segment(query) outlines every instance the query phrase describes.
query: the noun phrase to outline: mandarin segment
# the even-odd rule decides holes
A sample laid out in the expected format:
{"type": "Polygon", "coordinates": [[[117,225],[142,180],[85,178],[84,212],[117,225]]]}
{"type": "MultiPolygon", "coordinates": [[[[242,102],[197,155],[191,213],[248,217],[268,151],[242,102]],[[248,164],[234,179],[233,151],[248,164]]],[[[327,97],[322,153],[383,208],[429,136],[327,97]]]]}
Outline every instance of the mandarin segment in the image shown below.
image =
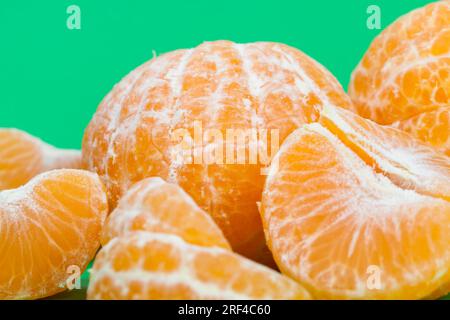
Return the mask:
{"type": "Polygon", "coordinates": [[[177,185],[168,183],[157,177],[145,179],[133,186],[120,200],[117,207],[108,218],[103,232],[102,243],[107,244],[112,238],[136,231],[146,231],[150,232],[174,234],[179,236],[189,243],[204,246],[216,246],[231,250],[230,246],[220,230],[209,215],[197,206],[190,196],[177,185]]]}
{"type": "Polygon", "coordinates": [[[391,125],[409,133],[421,140],[427,142],[434,147],[449,156],[450,156],[450,106],[438,108],[435,110],[419,114],[406,120],[396,122],[391,125]]]}
{"type": "Polygon", "coordinates": [[[450,209],[449,196],[450,166],[449,159],[399,130],[381,126],[345,111],[329,107],[324,110],[319,123],[303,126],[288,137],[273,162],[265,187],[262,200],[261,213],[267,240],[280,270],[306,287],[317,298],[395,299],[425,298],[448,287],[450,280],[450,209]],[[374,284],[372,276],[379,277],[374,284]]]}
{"type": "Polygon", "coordinates": [[[71,274],[69,267],[77,267],[81,274],[95,254],[100,244],[100,234],[108,211],[106,193],[103,185],[97,175],[89,172],[68,169],[66,170],[55,170],[38,175],[25,185],[17,189],[0,191],[0,299],[35,299],[49,296],[67,289],[66,281],[71,274]]]}
{"type": "Polygon", "coordinates": [[[320,123],[328,129],[354,151],[364,161],[378,172],[383,174],[390,178],[392,182],[404,189],[412,189],[420,193],[444,199],[450,202],[450,160],[444,155],[437,152],[403,131],[389,127],[377,125],[341,108],[325,107],[321,114],[320,123]]]}
{"type": "MultiPolygon", "coordinates": [[[[195,162],[179,161],[180,152],[179,141],[173,139],[173,133],[183,129],[194,139],[196,124],[200,124],[203,131],[213,130],[221,136],[212,142],[206,135],[199,138],[206,146],[199,151],[212,149],[216,146],[244,148],[247,155],[250,151],[250,143],[240,144],[236,141],[224,141],[228,130],[237,129],[275,130],[279,135],[280,142],[297,127],[305,123],[317,120],[322,105],[330,103],[350,107],[350,101],[335,78],[319,64],[296,49],[280,44],[263,42],[247,44],[238,44],[227,41],[206,42],[193,49],[170,52],[153,59],[130,73],[104,98],[85,133],[83,144],[83,160],[87,168],[98,173],[106,183],[112,205],[116,206],[118,199],[135,183],[150,176],[159,176],[170,182],[179,184],[201,208],[210,214],[226,236],[234,250],[256,260],[270,263],[270,254],[265,245],[261,224],[256,205],[260,198],[265,177],[260,172],[267,163],[245,161],[241,163],[226,160],[209,163],[205,160],[195,162]]],[[[264,138],[260,134],[257,145],[272,155],[264,138]]]]}
{"type": "Polygon", "coordinates": [[[310,299],[308,292],[295,282],[266,267],[255,263],[228,250],[217,247],[206,247],[189,244],[177,236],[167,234],[144,232],[134,232],[121,237],[114,238],[100,251],[93,266],[88,293],[88,299],[112,299],[117,300],[126,299],[151,300],[160,299],[310,299]]]}
{"type": "Polygon", "coordinates": [[[353,73],[349,86],[349,93],[355,105],[357,112],[365,118],[369,118],[381,124],[394,124],[426,142],[448,154],[450,151],[449,147],[450,77],[450,0],[442,0],[413,11],[400,18],[382,32],[374,41],[353,73]]]}
{"type": "Polygon", "coordinates": [[[55,169],[79,169],[81,166],[81,151],[58,149],[22,131],[15,129],[6,129],[0,128],[0,190],[13,189],[22,186],[35,176],[41,173],[55,169]]]}

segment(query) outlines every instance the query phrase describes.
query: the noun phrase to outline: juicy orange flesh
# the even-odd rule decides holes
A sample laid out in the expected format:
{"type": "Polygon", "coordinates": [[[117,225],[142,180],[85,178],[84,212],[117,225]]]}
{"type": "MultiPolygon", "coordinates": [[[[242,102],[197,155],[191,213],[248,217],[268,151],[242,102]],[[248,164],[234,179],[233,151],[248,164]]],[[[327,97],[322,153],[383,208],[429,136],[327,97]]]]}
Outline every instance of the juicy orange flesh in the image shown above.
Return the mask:
{"type": "Polygon", "coordinates": [[[275,299],[309,299],[308,293],[293,281],[269,269],[221,248],[203,247],[189,244],[176,236],[143,232],[136,232],[112,240],[99,253],[92,270],[88,298],[93,299],[229,299],[243,298],[254,299],[262,298],[275,299]]]}
{"type": "Polygon", "coordinates": [[[417,115],[406,120],[394,123],[394,126],[411,134],[423,141],[428,143],[448,156],[450,156],[450,107],[442,107],[437,109],[417,115]]]}
{"type": "Polygon", "coordinates": [[[25,184],[35,176],[41,173],[49,170],[66,168],[71,169],[77,169],[81,167],[81,153],[73,150],[63,150],[57,149],[26,133],[15,129],[4,129],[0,128],[0,190],[15,189],[25,184]]]}
{"type": "MultiPolygon", "coordinates": [[[[207,42],[193,49],[170,52],[154,59],[135,70],[119,83],[100,105],[84,136],[83,147],[83,159],[86,167],[98,173],[106,182],[113,207],[131,185],[147,177],[159,176],[168,181],[176,183],[189,193],[198,205],[212,216],[224,233],[234,250],[256,260],[270,263],[270,255],[265,245],[263,232],[256,204],[260,199],[265,177],[261,173],[262,163],[252,164],[247,161],[243,164],[208,164],[204,162],[195,164],[177,164],[172,157],[179,141],[172,141],[171,134],[178,129],[184,129],[194,138],[194,125],[196,121],[200,122],[204,133],[208,129],[216,129],[225,138],[227,129],[275,129],[279,131],[280,142],[297,127],[318,118],[318,111],[326,102],[350,107],[350,101],[334,77],[320,65],[299,51],[284,45],[272,43],[236,44],[228,41],[207,42]]],[[[237,149],[236,141],[229,143],[237,149]]]]}
{"type": "MultiPolygon", "coordinates": [[[[419,194],[411,190],[406,190],[393,183],[371,165],[377,163],[367,155],[371,152],[363,145],[347,144],[349,139],[340,140],[342,130],[337,135],[320,125],[316,124],[298,130],[287,139],[285,149],[280,151],[277,170],[269,177],[263,196],[262,213],[267,239],[280,269],[304,285],[318,298],[423,298],[450,281],[449,269],[450,263],[448,244],[450,240],[450,205],[448,201],[435,197],[419,194]],[[368,272],[370,266],[377,266],[381,272],[381,287],[377,290],[368,290],[368,272]]],[[[323,122],[334,131],[340,122],[329,125],[332,119],[323,122]]],[[[428,157],[440,157],[432,149],[428,157]]],[[[448,174],[439,179],[449,182],[448,174]]],[[[359,124],[351,122],[355,127],[359,124]]]]}
{"type": "Polygon", "coordinates": [[[195,203],[179,186],[168,183],[159,178],[150,178],[142,181],[133,186],[124,196],[119,202],[118,206],[109,216],[104,230],[102,243],[106,244],[113,238],[134,231],[144,231],[174,234],[179,236],[189,243],[207,246],[216,246],[231,250],[230,246],[220,230],[207,213],[200,209],[195,203]]]}
{"type": "Polygon", "coordinates": [[[386,175],[395,184],[404,189],[410,189],[420,193],[450,201],[450,183],[442,177],[450,176],[450,163],[447,157],[434,152],[409,135],[399,130],[388,127],[382,127],[370,121],[365,120],[352,113],[339,108],[330,108],[322,112],[320,122],[354,152],[369,166],[377,172],[386,175]]]}
{"type": "Polygon", "coordinates": [[[38,176],[21,189],[4,191],[0,193],[0,228],[5,231],[0,233],[0,299],[16,299],[20,298],[33,299],[49,296],[66,289],[66,281],[70,275],[67,270],[71,266],[77,266],[82,273],[98,249],[100,233],[107,211],[106,197],[101,183],[93,174],[75,170],[57,170],[38,176]]]}
{"type": "Polygon", "coordinates": [[[449,127],[448,113],[450,109],[450,63],[449,50],[450,0],[436,2],[411,12],[400,18],[381,33],[373,42],[360,63],[353,73],[349,88],[349,92],[358,113],[364,117],[369,118],[381,124],[396,124],[401,129],[404,121],[407,131],[438,149],[448,154],[450,150],[449,142],[450,131],[444,129],[449,127]],[[440,114],[446,114],[445,119],[434,117],[438,109],[440,114]]]}
{"type": "Polygon", "coordinates": [[[10,189],[19,187],[31,179],[36,171],[38,171],[40,160],[41,162],[39,149],[35,144],[15,133],[5,130],[0,130],[0,190],[10,189]],[[22,166],[24,162],[27,166],[22,166]],[[18,165],[20,163],[20,168],[18,165]]]}

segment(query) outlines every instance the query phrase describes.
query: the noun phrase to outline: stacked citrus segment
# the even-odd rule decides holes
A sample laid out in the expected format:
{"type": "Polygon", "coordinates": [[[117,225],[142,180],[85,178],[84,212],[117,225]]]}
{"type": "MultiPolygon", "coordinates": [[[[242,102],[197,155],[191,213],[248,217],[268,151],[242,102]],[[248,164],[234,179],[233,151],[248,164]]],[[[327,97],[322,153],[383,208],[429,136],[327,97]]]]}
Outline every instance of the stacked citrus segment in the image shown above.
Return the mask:
{"type": "Polygon", "coordinates": [[[374,41],[353,73],[349,88],[350,95],[359,114],[382,124],[392,124],[410,133],[450,156],[450,18],[450,0],[446,0],[433,3],[411,12],[400,18],[381,33],[374,41]]]}
{"type": "Polygon", "coordinates": [[[302,124],[317,120],[320,108],[327,103],[350,106],[350,101],[335,78],[322,66],[298,50],[282,44],[261,42],[246,44],[238,44],[227,41],[206,42],[193,49],[174,51],[155,58],[130,73],[103,100],[85,133],[83,144],[83,160],[87,168],[98,173],[106,183],[113,207],[133,183],[152,176],[159,176],[170,182],[176,183],[189,193],[200,207],[211,215],[224,233],[234,250],[248,257],[269,264],[271,258],[266,246],[256,203],[260,199],[265,178],[261,171],[269,162],[277,147],[289,133],[302,124]],[[223,155],[207,160],[210,150],[223,150],[223,155]],[[232,130],[240,130],[242,141],[230,134],[232,130]],[[249,154],[256,151],[260,154],[255,161],[251,161],[249,154]],[[244,161],[238,159],[237,150],[245,151],[244,161]],[[181,140],[188,145],[188,150],[181,148],[181,140]],[[256,132],[256,141],[249,139],[256,132]],[[185,136],[180,140],[178,134],[183,132],[185,136]],[[232,155],[227,157],[227,149],[232,155]]]}
{"type": "Polygon", "coordinates": [[[316,298],[406,298],[423,298],[449,287],[450,276],[450,162],[448,158],[403,132],[394,128],[384,127],[338,108],[329,107],[324,109],[319,123],[303,126],[288,137],[274,160],[264,189],[261,211],[267,240],[281,271],[303,284],[316,298]]]}
{"type": "Polygon", "coordinates": [[[247,299],[305,299],[310,298],[308,292],[292,280],[264,266],[260,265],[220,247],[206,247],[189,244],[176,236],[168,234],[141,232],[136,232],[112,240],[101,250],[96,259],[92,270],[88,295],[88,299],[247,299]]]}
{"type": "Polygon", "coordinates": [[[107,197],[103,185],[97,175],[90,172],[69,170],[56,170],[38,175],[25,185],[17,189],[0,191],[0,299],[34,299],[52,295],[66,289],[70,277],[83,272],[89,262],[94,256],[100,244],[100,235],[107,213],[107,197]]]}
{"type": "Polygon", "coordinates": [[[134,185],[124,196],[119,202],[118,206],[111,214],[108,218],[103,232],[102,243],[106,244],[113,238],[138,230],[160,233],[166,233],[178,235],[186,241],[193,244],[208,246],[216,246],[231,250],[227,241],[220,230],[209,215],[197,206],[190,196],[177,185],[168,183],[157,177],[145,179],[134,185]]]}
{"type": "Polygon", "coordinates": [[[27,182],[36,175],[50,170],[67,168],[68,169],[77,169],[81,167],[81,152],[74,150],[68,150],[58,149],[45,143],[42,141],[24,132],[14,129],[0,129],[0,190],[11,189],[19,187],[27,182]]]}
{"type": "Polygon", "coordinates": [[[443,155],[439,154],[418,140],[413,138],[408,134],[397,129],[378,125],[372,121],[368,121],[350,112],[337,108],[325,108],[320,119],[320,124],[324,126],[356,153],[363,161],[377,172],[386,176],[395,184],[404,189],[411,189],[423,194],[450,201],[450,160],[443,155]]]}
{"type": "Polygon", "coordinates": [[[133,186],[120,201],[117,208],[108,219],[103,238],[107,243],[98,254],[93,267],[88,292],[88,299],[305,299],[309,298],[308,292],[292,280],[266,267],[251,261],[232,252],[220,230],[206,213],[197,207],[193,201],[179,186],[165,182],[159,178],[149,178],[133,186]]]}

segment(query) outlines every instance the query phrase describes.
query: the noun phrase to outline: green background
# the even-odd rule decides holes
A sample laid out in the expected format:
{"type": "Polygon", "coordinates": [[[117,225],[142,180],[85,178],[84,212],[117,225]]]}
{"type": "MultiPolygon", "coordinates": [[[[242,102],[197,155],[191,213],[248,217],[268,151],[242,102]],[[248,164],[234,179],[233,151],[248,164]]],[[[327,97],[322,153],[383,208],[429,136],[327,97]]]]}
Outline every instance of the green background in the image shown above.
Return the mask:
{"type": "MultiPolygon", "coordinates": [[[[14,127],[22,129],[60,147],[80,148],[83,132],[100,101],[117,82],[130,71],[152,57],[152,50],[159,54],[176,49],[196,46],[204,41],[227,39],[237,42],[270,41],[282,42],[301,49],[327,67],[346,88],[351,73],[372,40],[380,31],[366,28],[367,7],[372,4],[380,5],[383,29],[401,15],[433,1],[415,0],[324,0],[320,1],[312,0],[260,0],[256,1],[230,0],[218,2],[210,0],[172,1],[136,0],[118,1],[95,0],[19,1],[0,2],[0,127],[14,127]],[[82,30],[69,30],[66,26],[66,7],[76,3],[81,9],[82,30]]],[[[82,297],[83,292],[64,294],[59,298],[82,297]]],[[[87,285],[87,274],[83,278],[83,285],[87,285]]]]}

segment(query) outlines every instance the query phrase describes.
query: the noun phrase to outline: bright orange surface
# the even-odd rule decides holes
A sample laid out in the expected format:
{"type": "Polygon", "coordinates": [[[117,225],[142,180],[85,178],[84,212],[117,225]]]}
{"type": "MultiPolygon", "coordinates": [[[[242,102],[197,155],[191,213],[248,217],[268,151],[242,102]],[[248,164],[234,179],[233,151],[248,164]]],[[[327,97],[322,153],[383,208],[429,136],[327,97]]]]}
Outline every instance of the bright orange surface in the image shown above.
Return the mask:
{"type": "Polygon", "coordinates": [[[344,107],[350,105],[350,101],[335,78],[323,67],[300,51],[282,44],[266,43],[237,44],[227,41],[206,42],[193,49],[170,52],[153,59],[130,73],[103,100],[85,133],[83,145],[83,159],[86,167],[98,173],[106,183],[113,208],[130,186],[146,177],[159,176],[170,182],[179,184],[195,201],[204,210],[210,214],[222,230],[235,251],[263,263],[270,264],[271,258],[266,246],[256,204],[260,199],[265,176],[261,175],[261,163],[227,164],[187,164],[177,162],[177,147],[180,143],[171,140],[171,133],[178,129],[184,129],[192,135],[195,121],[201,122],[203,130],[216,129],[225,137],[227,129],[274,129],[279,131],[280,142],[292,131],[303,124],[318,119],[318,112],[324,104],[333,103],[344,107]]]}
{"type": "Polygon", "coordinates": [[[39,175],[23,186],[17,189],[0,191],[0,299],[35,299],[49,296],[67,289],[66,282],[76,269],[70,269],[74,266],[81,274],[95,254],[100,244],[100,235],[108,210],[106,193],[103,185],[97,175],[89,172],[77,170],[56,170],[39,175]]]}
{"type": "Polygon", "coordinates": [[[390,124],[407,131],[450,156],[450,17],[450,0],[436,2],[411,12],[397,20],[380,34],[374,41],[353,73],[349,88],[349,93],[359,114],[382,124],[390,124]]]}
{"type": "Polygon", "coordinates": [[[310,299],[308,292],[292,280],[266,267],[260,265],[220,247],[206,247],[189,244],[177,236],[169,234],[145,232],[133,232],[112,240],[99,252],[92,270],[88,295],[88,299],[222,299],[310,299]]]}
{"type": "Polygon", "coordinates": [[[32,136],[20,130],[0,128],[0,190],[11,189],[22,186],[35,176],[43,172],[55,169],[79,169],[81,166],[81,152],[74,150],[64,150],[55,148],[32,136]]]}
{"type": "Polygon", "coordinates": [[[424,298],[448,292],[450,280],[450,162],[449,158],[400,130],[379,125],[342,109],[330,107],[324,109],[319,123],[305,125],[290,135],[274,160],[265,187],[262,202],[262,217],[267,240],[281,271],[293,278],[310,290],[315,298],[398,299],[424,298]]]}
{"type": "Polygon", "coordinates": [[[154,177],[145,179],[133,186],[120,200],[117,207],[108,218],[103,232],[102,243],[106,244],[115,237],[124,235],[136,231],[143,231],[174,234],[179,236],[189,243],[205,246],[215,246],[230,250],[230,246],[221,231],[206,212],[199,208],[192,198],[177,185],[168,183],[159,178],[154,177]]]}

